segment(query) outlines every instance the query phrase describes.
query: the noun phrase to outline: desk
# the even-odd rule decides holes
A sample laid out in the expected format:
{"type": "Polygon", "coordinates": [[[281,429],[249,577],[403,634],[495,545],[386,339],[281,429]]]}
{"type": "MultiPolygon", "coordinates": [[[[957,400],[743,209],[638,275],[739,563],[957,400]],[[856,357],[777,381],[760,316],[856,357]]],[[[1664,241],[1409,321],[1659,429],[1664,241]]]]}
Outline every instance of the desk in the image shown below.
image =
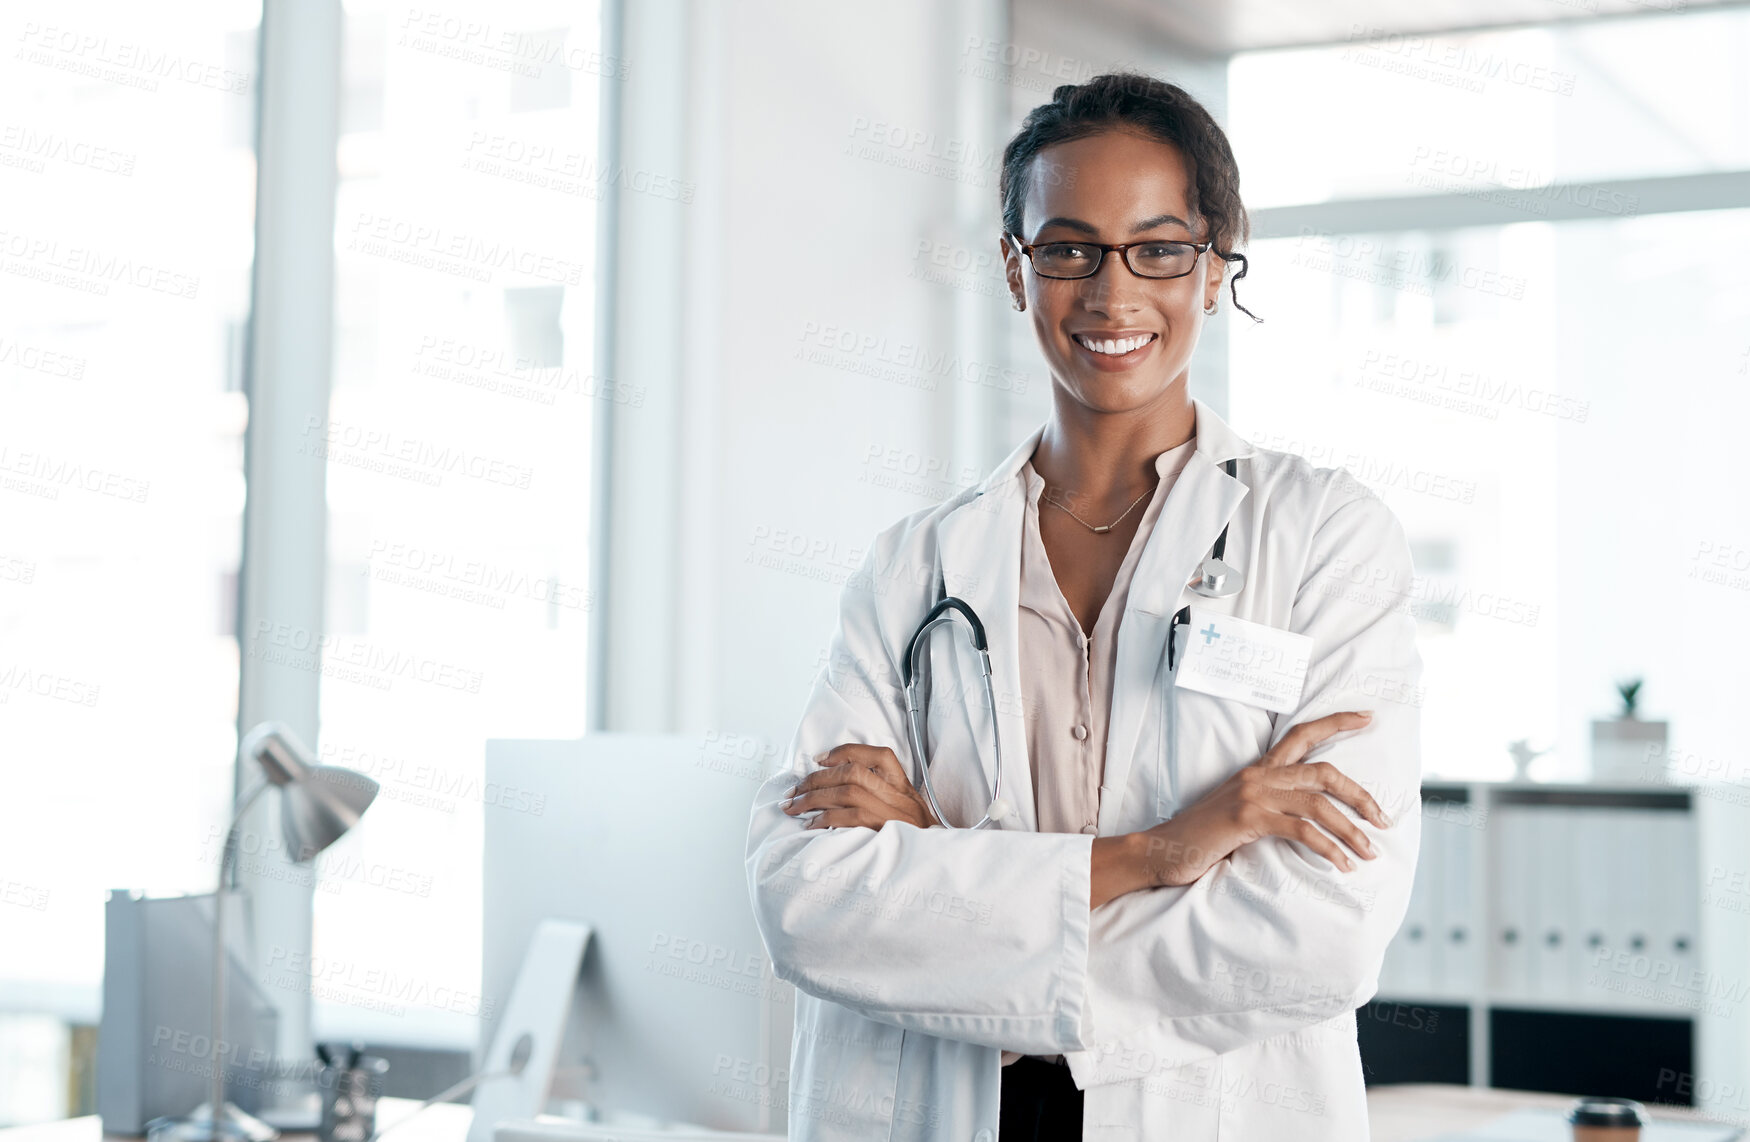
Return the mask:
{"type": "MultiPolygon", "coordinates": [[[[1403,1084],[1370,1088],[1368,1092],[1369,1118],[1373,1142],[1420,1142],[1443,1134],[1468,1130],[1515,1110],[1531,1108],[1564,1109],[1573,1102],[1572,1096],[1438,1084],[1403,1084]]],[[[1681,1108],[1649,1107],[1649,1113],[1657,1120],[1704,1122],[1713,1121],[1694,1111],[1681,1108]]]]}
{"type": "MultiPolygon", "coordinates": [[[[1372,1142],[1420,1142],[1443,1134],[1473,1128],[1513,1110],[1536,1107],[1563,1108],[1573,1100],[1568,1096],[1433,1084],[1407,1084],[1371,1088],[1368,1097],[1372,1142]]],[[[139,1142],[125,1136],[103,1135],[96,1115],[57,1122],[0,1130],[0,1142],[139,1142]]],[[[391,1142],[463,1142],[472,1117],[469,1106],[444,1104],[431,1108],[419,1120],[393,1135],[391,1142]]],[[[418,1105],[416,1100],[385,1098],[379,1101],[379,1122],[386,1126],[395,1123],[418,1105]]],[[[1707,1121],[1694,1111],[1660,1107],[1654,1114],[1659,1119],[1707,1121]]],[[[314,1142],[314,1134],[285,1133],[279,1142],[314,1142]]]]}
{"type": "MultiPolygon", "coordinates": [[[[0,1130],[0,1142],[143,1142],[143,1136],[107,1135],[102,1132],[99,1116],[89,1115],[60,1121],[0,1130]]],[[[433,1106],[412,1123],[392,1135],[389,1142],[464,1142],[472,1119],[472,1109],[465,1105],[445,1103],[433,1106]]],[[[378,1101],[377,1123],[381,1127],[390,1127],[412,1112],[420,1100],[384,1097],[378,1101]]],[[[314,1132],[283,1132],[277,1142],[316,1142],[314,1132]]]]}

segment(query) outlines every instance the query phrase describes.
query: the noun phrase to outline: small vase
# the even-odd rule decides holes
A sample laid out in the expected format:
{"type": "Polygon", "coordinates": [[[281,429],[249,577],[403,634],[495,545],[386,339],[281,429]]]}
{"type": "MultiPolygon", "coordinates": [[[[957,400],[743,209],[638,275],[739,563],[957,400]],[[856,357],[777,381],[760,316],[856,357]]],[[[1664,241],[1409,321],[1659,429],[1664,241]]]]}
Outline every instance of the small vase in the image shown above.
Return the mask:
{"type": "Polygon", "coordinates": [[[1596,782],[1624,784],[1663,783],[1668,726],[1666,721],[1647,721],[1632,717],[1620,717],[1615,719],[1593,721],[1591,743],[1591,779],[1596,782]]]}

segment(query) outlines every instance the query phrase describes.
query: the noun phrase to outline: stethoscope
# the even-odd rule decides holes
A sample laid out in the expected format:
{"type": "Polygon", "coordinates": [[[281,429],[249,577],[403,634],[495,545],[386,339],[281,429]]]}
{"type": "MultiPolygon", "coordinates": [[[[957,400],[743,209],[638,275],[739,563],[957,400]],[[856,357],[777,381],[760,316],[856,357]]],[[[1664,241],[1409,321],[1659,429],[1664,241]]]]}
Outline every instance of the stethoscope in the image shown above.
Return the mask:
{"type": "MultiPolygon", "coordinates": [[[[901,664],[910,742],[925,797],[935,818],[947,827],[979,829],[1009,816],[1013,809],[1001,797],[1002,779],[1001,746],[990,659],[984,625],[972,607],[961,598],[943,595],[928,612],[911,637],[901,664]],[[983,816],[972,826],[954,826],[944,814],[934,793],[922,735],[927,712],[915,685],[920,674],[920,653],[927,650],[929,632],[942,624],[957,625],[964,629],[977,655],[985,707],[991,720],[996,776],[990,788],[991,799],[983,816]],[[954,624],[955,614],[964,619],[964,624],[954,624]]],[[[1207,558],[1200,563],[1197,576],[1186,589],[1205,598],[1230,597],[1244,588],[1245,576],[1224,559],[1228,527],[1225,522],[1207,558]]],[[[1168,633],[1169,669],[1177,625],[1190,622],[1188,606],[1176,613],[1168,633]]],[[[1237,478],[1234,459],[1225,462],[1227,475],[1237,478]]],[[[946,591],[938,577],[938,594],[946,591]]]]}

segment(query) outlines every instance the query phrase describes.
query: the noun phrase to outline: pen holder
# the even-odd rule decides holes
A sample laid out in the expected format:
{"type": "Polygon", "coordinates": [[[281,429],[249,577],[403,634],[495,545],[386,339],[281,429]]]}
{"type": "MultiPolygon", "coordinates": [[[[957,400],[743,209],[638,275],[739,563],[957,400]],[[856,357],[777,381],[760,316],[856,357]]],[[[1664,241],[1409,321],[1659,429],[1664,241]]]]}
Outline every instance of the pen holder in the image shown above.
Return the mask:
{"type": "Polygon", "coordinates": [[[375,1130],[376,1103],[383,1089],[383,1076],[389,1067],[386,1059],[373,1056],[359,1056],[349,1065],[337,1063],[320,1067],[317,1072],[317,1083],[321,1096],[321,1117],[318,1132],[319,1142],[367,1142],[375,1130]]]}

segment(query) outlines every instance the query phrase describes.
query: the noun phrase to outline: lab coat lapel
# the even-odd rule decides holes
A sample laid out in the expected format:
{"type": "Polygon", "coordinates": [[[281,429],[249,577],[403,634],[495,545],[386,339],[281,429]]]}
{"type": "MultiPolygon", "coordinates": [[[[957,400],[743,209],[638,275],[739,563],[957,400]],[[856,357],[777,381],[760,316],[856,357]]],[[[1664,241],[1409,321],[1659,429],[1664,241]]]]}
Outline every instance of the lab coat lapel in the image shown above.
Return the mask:
{"type": "MultiPolygon", "coordinates": [[[[1201,401],[1195,401],[1197,445],[1168,494],[1134,570],[1125,612],[1119,626],[1098,827],[1101,835],[1122,832],[1125,797],[1142,725],[1163,665],[1173,615],[1182,605],[1200,600],[1187,589],[1218,535],[1249,492],[1243,480],[1228,476],[1222,466],[1226,459],[1250,455],[1253,450],[1201,401]]],[[[1161,733],[1175,732],[1173,727],[1162,724],[1161,733]]]]}
{"type": "MultiPolygon", "coordinates": [[[[992,680],[1001,745],[1004,800],[1014,812],[997,827],[1037,831],[1037,819],[1022,698],[1018,652],[1020,550],[1025,503],[1015,476],[1034,451],[1045,427],[1040,424],[978,487],[976,496],[947,514],[938,525],[938,539],[946,591],[970,604],[984,624],[992,667],[992,680]]],[[[965,702],[982,701],[982,685],[974,672],[963,668],[958,690],[965,702]]],[[[993,777],[987,742],[979,755],[989,783],[993,777]]]]}

